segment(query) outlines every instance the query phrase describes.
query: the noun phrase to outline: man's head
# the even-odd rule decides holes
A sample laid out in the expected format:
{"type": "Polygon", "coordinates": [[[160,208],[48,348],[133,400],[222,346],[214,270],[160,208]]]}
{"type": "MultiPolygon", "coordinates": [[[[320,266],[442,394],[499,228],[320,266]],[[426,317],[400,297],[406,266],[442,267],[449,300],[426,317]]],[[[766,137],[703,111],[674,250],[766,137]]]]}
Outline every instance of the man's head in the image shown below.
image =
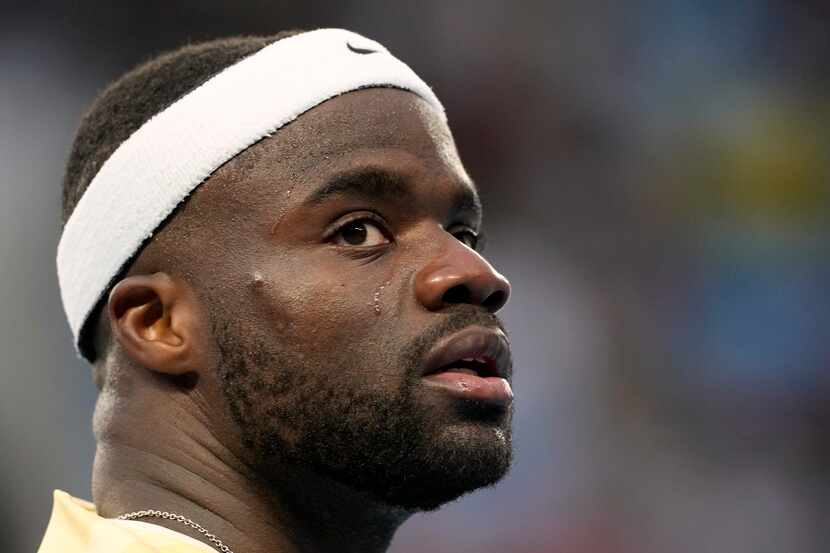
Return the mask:
{"type": "MultiPolygon", "coordinates": [[[[478,196],[460,161],[444,118],[432,105],[411,91],[375,87],[349,92],[323,102],[221,166],[171,215],[121,274],[89,328],[102,386],[118,387],[116,373],[128,381],[130,371],[142,371],[199,396],[209,423],[221,429],[225,414],[232,423],[224,444],[267,481],[279,480],[278,473],[294,467],[346,485],[382,503],[406,509],[430,509],[475,488],[496,482],[510,463],[510,393],[501,377],[510,378],[510,362],[502,327],[494,314],[507,300],[510,285],[476,251],[482,215],[478,196]]],[[[221,42],[182,50],[124,77],[132,89],[151,90],[165,99],[159,107],[139,102],[140,114],[125,116],[139,124],[224,67],[261,48],[267,39],[241,39],[226,50],[221,42]],[[205,73],[179,89],[170,94],[166,87],[191,70],[205,73]]],[[[80,131],[65,187],[68,212],[96,166],[84,158],[110,152],[121,130],[110,128],[102,109],[121,113],[133,109],[133,101],[116,85],[99,100],[80,131]]]]}

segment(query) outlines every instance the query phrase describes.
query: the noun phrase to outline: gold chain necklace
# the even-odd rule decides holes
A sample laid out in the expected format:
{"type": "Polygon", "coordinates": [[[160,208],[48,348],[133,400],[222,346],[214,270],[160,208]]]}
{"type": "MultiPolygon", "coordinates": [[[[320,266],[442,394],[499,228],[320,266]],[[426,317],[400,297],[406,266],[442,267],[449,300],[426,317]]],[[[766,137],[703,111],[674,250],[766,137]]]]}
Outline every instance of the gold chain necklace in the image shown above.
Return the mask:
{"type": "Polygon", "coordinates": [[[207,539],[214,544],[217,549],[223,553],[233,553],[231,549],[226,545],[216,536],[195,522],[181,515],[164,511],[152,510],[142,510],[121,515],[116,518],[119,520],[135,520],[141,518],[153,517],[176,521],[184,524],[194,529],[200,533],[207,539]]]}

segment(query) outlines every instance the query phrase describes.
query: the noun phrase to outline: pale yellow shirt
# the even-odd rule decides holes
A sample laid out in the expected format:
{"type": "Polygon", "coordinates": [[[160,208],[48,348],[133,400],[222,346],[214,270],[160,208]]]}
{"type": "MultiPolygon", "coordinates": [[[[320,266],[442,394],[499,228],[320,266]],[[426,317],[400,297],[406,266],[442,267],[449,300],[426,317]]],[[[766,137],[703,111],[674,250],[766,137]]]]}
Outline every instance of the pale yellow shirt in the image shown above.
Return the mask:
{"type": "Polygon", "coordinates": [[[56,490],[54,494],[54,505],[49,523],[38,553],[216,553],[215,549],[190,537],[154,524],[138,521],[122,521],[100,517],[92,503],[72,497],[64,491],[56,490]]]}

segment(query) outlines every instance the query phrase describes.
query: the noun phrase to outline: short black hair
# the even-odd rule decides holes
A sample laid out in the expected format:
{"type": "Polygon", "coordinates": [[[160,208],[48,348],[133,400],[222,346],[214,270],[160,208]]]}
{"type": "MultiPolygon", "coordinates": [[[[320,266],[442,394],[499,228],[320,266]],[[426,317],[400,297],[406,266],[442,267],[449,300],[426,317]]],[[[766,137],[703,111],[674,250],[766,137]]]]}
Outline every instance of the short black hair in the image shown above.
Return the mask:
{"type": "MultiPolygon", "coordinates": [[[[304,32],[300,30],[290,30],[267,36],[243,36],[226,38],[188,45],[153,58],[125,74],[105,88],[96,98],[82,118],[69,154],[63,184],[62,220],[65,225],[83,194],[103,164],[122,143],[151,118],[223,70],[274,42],[304,32]]],[[[90,330],[96,328],[102,303],[100,300],[83,327],[79,341],[81,351],[91,362],[96,358],[90,330]]]]}
{"type": "Polygon", "coordinates": [[[102,165],[119,146],[149,119],[221,71],[277,40],[302,33],[298,29],[264,37],[252,36],[225,38],[186,46],[158,56],[133,69],[105,88],[97,97],[81,120],[68,160],[63,185],[63,223],[67,221],[79,200],[102,165]]]}

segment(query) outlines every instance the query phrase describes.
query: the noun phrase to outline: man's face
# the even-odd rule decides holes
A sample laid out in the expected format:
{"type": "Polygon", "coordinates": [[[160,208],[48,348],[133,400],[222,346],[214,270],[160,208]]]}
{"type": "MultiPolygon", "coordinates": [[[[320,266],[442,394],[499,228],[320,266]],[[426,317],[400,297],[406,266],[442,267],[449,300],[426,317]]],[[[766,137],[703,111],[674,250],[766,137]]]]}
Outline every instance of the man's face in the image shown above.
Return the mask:
{"type": "Polygon", "coordinates": [[[411,93],[389,89],[372,89],[347,94],[320,105],[230,162],[203,186],[186,209],[208,223],[200,233],[201,295],[209,307],[222,392],[241,434],[246,457],[266,479],[276,466],[295,465],[365,492],[387,504],[410,509],[431,509],[470,490],[496,482],[507,471],[511,456],[511,392],[498,375],[510,378],[511,364],[496,311],[506,301],[510,286],[472,247],[481,222],[477,195],[459,160],[448,128],[426,103],[411,93]],[[476,356],[476,362],[458,360],[476,356]]]}

